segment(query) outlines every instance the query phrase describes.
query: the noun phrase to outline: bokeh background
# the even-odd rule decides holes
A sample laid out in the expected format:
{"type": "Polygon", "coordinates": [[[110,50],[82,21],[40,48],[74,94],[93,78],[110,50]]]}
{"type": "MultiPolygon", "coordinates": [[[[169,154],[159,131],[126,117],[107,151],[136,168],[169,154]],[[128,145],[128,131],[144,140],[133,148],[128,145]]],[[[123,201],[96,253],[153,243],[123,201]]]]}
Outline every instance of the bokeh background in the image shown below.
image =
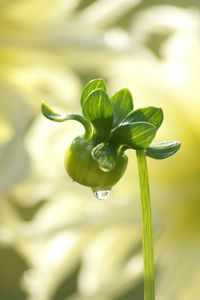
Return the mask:
{"type": "Polygon", "coordinates": [[[0,0],[0,300],[143,300],[143,287],[140,208],[136,159],[134,151],[129,151],[129,166],[123,179],[113,188],[110,199],[104,202],[96,200],[90,190],[75,183],[66,175],[63,166],[63,158],[65,150],[75,136],[82,134],[82,127],[74,122],[59,124],[48,121],[41,115],[40,108],[41,101],[45,101],[60,113],[80,112],[79,100],[83,85],[91,79],[101,77],[106,81],[110,95],[117,89],[128,87],[133,94],[135,106],[157,105],[163,108],[165,116],[164,122],[157,135],[157,141],[170,140],[181,140],[182,146],[177,155],[162,161],[148,159],[151,186],[156,273],[156,288],[157,300],[199,300],[200,272],[200,49],[200,0],[194,0],[95,0],[10,0],[0,0]]]}

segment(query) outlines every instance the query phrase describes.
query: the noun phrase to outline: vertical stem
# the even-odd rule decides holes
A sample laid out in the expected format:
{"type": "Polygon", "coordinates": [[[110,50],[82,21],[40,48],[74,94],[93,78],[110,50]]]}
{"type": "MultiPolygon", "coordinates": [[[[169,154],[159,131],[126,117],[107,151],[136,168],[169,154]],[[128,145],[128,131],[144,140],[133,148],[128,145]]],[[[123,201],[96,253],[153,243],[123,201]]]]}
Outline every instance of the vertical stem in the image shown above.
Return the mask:
{"type": "Polygon", "coordinates": [[[142,232],[143,246],[144,268],[144,300],[155,300],[154,274],[154,264],[153,245],[151,215],[150,191],[149,186],[148,172],[145,152],[142,150],[136,150],[137,156],[139,176],[140,186],[141,201],[142,217],[142,232]]]}

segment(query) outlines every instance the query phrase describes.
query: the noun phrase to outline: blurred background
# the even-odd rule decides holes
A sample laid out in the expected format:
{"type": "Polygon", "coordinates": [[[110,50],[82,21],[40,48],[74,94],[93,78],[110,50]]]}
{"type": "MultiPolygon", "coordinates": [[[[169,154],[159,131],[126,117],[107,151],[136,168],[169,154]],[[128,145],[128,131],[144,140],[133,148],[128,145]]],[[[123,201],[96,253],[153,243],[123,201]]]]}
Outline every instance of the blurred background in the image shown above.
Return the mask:
{"type": "Polygon", "coordinates": [[[41,101],[45,101],[59,113],[80,112],[79,98],[83,85],[91,79],[101,77],[106,81],[110,96],[116,90],[127,87],[132,91],[136,108],[149,105],[162,106],[165,116],[164,122],[157,135],[157,141],[170,140],[180,140],[183,146],[175,156],[162,161],[148,159],[151,186],[156,273],[156,290],[157,300],[199,300],[200,260],[200,94],[200,0],[194,0],[95,0],[14,0],[0,0],[0,300],[143,300],[143,284],[140,207],[136,159],[134,151],[128,151],[129,165],[124,177],[113,189],[108,201],[103,202],[96,200],[89,189],[72,182],[64,172],[63,159],[66,149],[75,136],[82,134],[82,127],[74,122],[59,124],[51,122],[42,116],[40,110],[41,101]]]}

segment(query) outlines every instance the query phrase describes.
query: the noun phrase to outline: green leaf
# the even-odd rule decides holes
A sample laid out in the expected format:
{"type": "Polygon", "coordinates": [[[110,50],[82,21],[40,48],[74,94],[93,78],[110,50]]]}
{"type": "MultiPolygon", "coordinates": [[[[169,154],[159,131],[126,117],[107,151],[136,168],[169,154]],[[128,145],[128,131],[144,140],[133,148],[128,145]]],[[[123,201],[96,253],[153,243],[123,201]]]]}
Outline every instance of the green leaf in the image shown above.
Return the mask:
{"type": "Polygon", "coordinates": [[[133,101],[132,96],[129,90],[125,88],[118,91],[111,97],[111,101],[113,105],[114,110],[114,114],[113,127],[117,127],[125,118],[133,109],[133,101]]]}
{"type": "Polygon", "coordinates": [[[90,93],[96,89],[101,89],[106,92],[106,87],[104,81],[101,79],[95,79],[90,81],[85,85],[85,87],[83,89],[81,96],[81,104],[82,106],[84,102],[90,93]]]}
{"type": "Polygon", "coordinates": [[[101,143],[94,147],[91,153],[93,158],[98,164],[101,170],[108,172],[114,169],[115,165],[116,165],[117,153],[116,149],[112,144],[108,143],[101,143]]]}
{"type": "Polygon", "coordinates": [[[97,89],[92,92],[89,95],[85,101],[84,101],[82,109],[83,110],[83,114],[93,125],[96,131],[96,133],[99,138],[99,140],[102,140],[109,134],[112,127],[113,115],[113,108],[109,98],[107,94],[101,89],[97,89]]]}
{"type": "Polygon", "coordinates": [[[63,122],[69,120],[74,120],[79,122],[84,126],[85,130],[85,135],[84,133],[85,138],[89,139],[92,137],[93,133],[93,127],[92,125],[87,119],[80,115],[76,114],[65,114],[59,115],[61,114],[56,113],[44,103],[42,103],[41,110],[44,116],[50,120],[52,121],[59,122],[63,122]]]}
{"type": "Polygon", "coordinates": [[[156,127],[158,129],[162,123],[163,119],[163,112],[161,108],[152,106],[150,106],[148,107],[142,108],[132,111],[123,122],[124,123],[144,122],[146,122],[150,123],[156,127]]]}
{"type": "Polygon", "coordinates": [[[42,103],[41,110],[44,116],[49,119],[53,121],[59,122],[63,122],[69,120],[75,120],[80,122],[81,123],[89,123],[83,116],[75,114],[61,114],[63,115],[54,112],[53,110],[44,103],[42,103]]]}
{"type": "Polygon", "coordinates": [[[139,149],[143,149],[147,148],[152,141],[155,135],[157,130],[155,126],[149,123],[145,122],[136,122],[134,123],[126,124],[122,125],[117,128],[113,130],[112,134],[111,139],[115,144],[120,145],[124,145],[128,147],[128,148],[132,148],[137,150],[139,149]]]}
{"type": "Polygon", "coordinates": [[[157,144],[153,144],[148,147],[146,151],[146,155],[152,158],[159,159],[163,159],[168,157],[172,155],[176,152],[177,152],[180,147],[181,143],[177,141],[168,141],[166,142],[162,142],[157,144]]]}
{"type": "Polygon", "coordinates": [[[60,122],[64,121],[63,120],[63,115],[61,115],[57,113],[54,112],[49,106],[44,103],[42,103],[41,108],[41,110],[44,116],[49,119],[53,121],[60,122]]]}

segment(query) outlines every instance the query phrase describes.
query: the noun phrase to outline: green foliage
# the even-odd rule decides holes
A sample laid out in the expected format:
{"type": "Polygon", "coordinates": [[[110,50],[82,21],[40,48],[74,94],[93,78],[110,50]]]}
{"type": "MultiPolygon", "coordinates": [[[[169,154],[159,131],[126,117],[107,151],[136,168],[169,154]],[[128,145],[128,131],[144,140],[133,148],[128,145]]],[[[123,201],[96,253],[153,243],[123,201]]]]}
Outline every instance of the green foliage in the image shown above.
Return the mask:
{"type": "Polygon", "coordinates": [[[84,102],[82,107],[83,115],[91,122],[94,127],[96,131],[96,135],[98,136],[100,140],[102,140],[107,137],[112,127],[113,115],[113,108],[109,98],[107,94],[101,89],[97,89],[92,91],[84,102]]]}
{"type": "Polygon", "coordinates": [[[150,107],[141,108],[133,111],[124,119],[124,123],[131,123],[140,121],[147,122],[153,125],[158,129],[162,123],[163,119],[163,113],[162,109],[157,107],[149,106],[150,107]]]}
{"type": "Polygon", "coordinates": [[[99,165],[100,169],[106,172],[113,170],[116,164],[117,154],[117,150],[112,143],[101,143],[94,147],[91,153],[94,160],[97,161],[98,165],[99,165]]]}
{"type": "Polygon", "coordinates": [[[129,90],[125,88],[118,91],[111,97],[111,101],[113,106],[114,111],[113,122],[113,127],[117,127],[125,118],[128,114],[130,112],[133,110],[133,103],[132,96],[129,90]]]}
{"type": "Polygon", "coordinates": [[[62,116],[62,117],[57,113],[56,113],[51,109],[44,103],[42,103],[41,110],[44,116],[50,120],[58,122],[61,122],[67,120],[65,119],[67,118],[62,116]]]}
{"type": "Polygon", "coordinates": [[[163,159],[168,157],[176,153],[180,147],[180,142],[174,141],[165,141],[167,142],[162,142],[157,144],[153,144],[147,148],[146,153],[146,155],[152,158],[159,159],[163,159]]]}
{"type": "Polygon", "coordinates": [[[156,127],[153,125],[147,122],[136,122],[134,123],[128,123],[120,126],[114,130],[113,131],[112,136],[112,140],[115,144],[120,145],[120,144],[126,146],[127,148],[138,149],[145,149],[152,141],[156,133],[156,127]]]}
{"type": "Polygon", "coordinates": [[[84,138],[75,139],[70,149],[66,154],[65,163],[66,170],[73,180],[84,185],[93,188],[110,188],[122,177],[127,164],[125,157],[124,151],[129,148],[136,150],[145,150],[148,156],[159,159],[167,157],[178,151],[177,143],[180,147],[180,143],[176,142],[172,144],[162,144],[162,147],[149,146],[155,135],[163,120],[163,112],[161,108],[151,106],[134,110],[132,96],[128,89],[122,89],[115,93],[110,99],[107,93],[105,84],[102,79],[95,79],[86,84],[81,95],[81,101],[83,116],[74,114],[60,115],[52,111],[46,104],[42,103],[42,112],[48,119],[59,122],[71,119],[81,122],[85,128],[85,133],[84,138]],[[114,176],[114,171],[121,175],[119,176],[114,176]],[[122,164],[118,163],[121,160],[122,164]]]}
{"type": "MultiPolygon", "coordinates": [[[[86,121],[90,123],[95,129],[92,136],[88,135],[84,137],[77,137],[72,143],[71,147],[67,151],[65,157],[65,168],[70,177],[75,181],[85,186],[92,188],[95,196],[102,200],[107,198],[111,189],[122,177],[126,169],[128,159],[124,153],[125,150],[129,148],[136,150],[137,155],[141,194],[142,210],[143,236],[144,262],[144,300],[155,300],[154,275],[153,245],[151,219],[150,197],[146,158],[146,154],[151,157],[158,159],[165,158],[176,152],[181,144],[177,142],[167,142],[148,147],[151,143],[155,135],[163,120],[163,114],[162,109],[151,106],[133,111],[133,103],[131,94],[128,89],[123,89],[114,94],[110,99],[105,90],[105,85],[102,79],[96,79],[88,83],[84,88],[81,97],[82,111],[86,121]],[[99,88],[100,85],[104,88],[99,88]]],[[[50,119],[56,121],[60,120],[59,115],[52,112],[46,105],[42,105],[42,111],[45,116],[50,119]]],[[[73,115],[67,116],[61,120],[73,119],[73,115]]],[[[74,120],[78,120],[76,116],[74,120]]]]}
{"type": "Polygon", "coordinates": [[[79,122],[84,126],[85,130],[85,135],[83,135],[87,138],[89,138],[92,136],[93,130],[92,124],[85,118],[83,116],[75,114],[67,114],[61,115],[57,113],[56,113],[52,110],[44,103],[42,103],[41,109],[44,116],[50,120],[52,121],[59,122],[63,122],[69,120],[75,120],[79,122]]]}
{"type": "Polygon", "coordinates": [[[82,106],[84,102],[87,98],[91,92],[97,89],[102,89],[105,93],[106,91],[106,87],[104,81],[101,79],[95,79],[90,81],[85,85],[85,86],[82,92],[81,97],[81,104],[82,106]]]}

